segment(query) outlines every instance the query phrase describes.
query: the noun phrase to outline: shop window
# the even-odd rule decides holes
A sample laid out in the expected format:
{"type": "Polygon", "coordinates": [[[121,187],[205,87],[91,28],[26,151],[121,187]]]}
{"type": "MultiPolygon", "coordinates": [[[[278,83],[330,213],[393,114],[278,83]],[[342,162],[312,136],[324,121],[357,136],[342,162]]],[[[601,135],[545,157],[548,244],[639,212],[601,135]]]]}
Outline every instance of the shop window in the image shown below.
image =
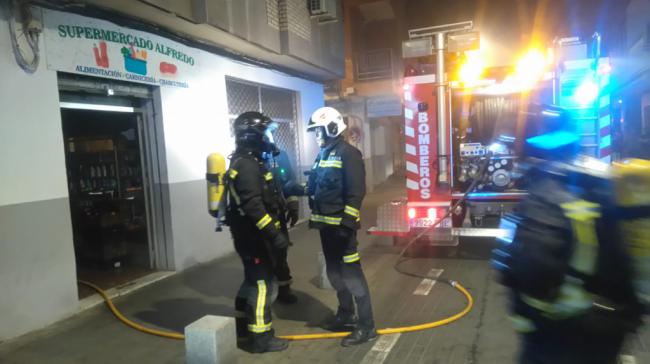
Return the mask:
{"type": "Polygon", "coordinates": [[[280,125],[275,134],[275,139],[277,146],[288,154],[291,160],[294,171],[298,171],[298,167],[300,164],[300,154],[297,124],[297,118],[296,93],[290,90],[275,88],[267,86],[228,78],[226,84],[230,123],[240,114],[247,111],[259,111],[270,117],[280,125]]]}

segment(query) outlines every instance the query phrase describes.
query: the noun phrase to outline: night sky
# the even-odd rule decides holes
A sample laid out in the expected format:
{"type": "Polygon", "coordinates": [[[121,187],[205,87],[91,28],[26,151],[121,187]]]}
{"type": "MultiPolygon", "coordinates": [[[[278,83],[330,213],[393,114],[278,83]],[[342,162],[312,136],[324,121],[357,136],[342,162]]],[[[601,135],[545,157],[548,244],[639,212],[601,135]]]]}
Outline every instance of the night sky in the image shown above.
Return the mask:
{"type": "Polygon", "coordinates": [[[628,0],[402,0],[405,7],[406,20],[404,25],[408,28],[414,28],[474,19],[476,28],[480,31],[486,42],[488,55],[492,65],[509,64],[517,51],[530,44],[532,39],[537,39],[544,45],[548,44],[557,36],[566,36],[575,35],[588,36],[598,30],[603,36],[605,50],[616,46],[624,33],[623,18],[628,0]]]}

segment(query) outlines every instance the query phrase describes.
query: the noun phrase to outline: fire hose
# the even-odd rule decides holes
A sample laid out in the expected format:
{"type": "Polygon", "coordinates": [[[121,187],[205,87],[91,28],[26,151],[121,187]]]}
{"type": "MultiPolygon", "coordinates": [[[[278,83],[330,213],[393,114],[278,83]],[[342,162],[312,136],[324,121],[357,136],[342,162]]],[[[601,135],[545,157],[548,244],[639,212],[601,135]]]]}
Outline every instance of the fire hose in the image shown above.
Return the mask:
{"type": "MultiPolygon", "coordinates": [[[[450,216],[466,199],[469,194],[473,190],[481,177],[475,179],[464,194],[449,210],[443,217],[429,227],[425,229],[409,241],[399,254],[398,260],[394,266],[394,269],[401,274],[419,278],[429,279],[449,284],[463,295],[466,300],[466,305],[463,310],[449,317],[428,323],[394,328],[386,328],[377,330],[377,334],[384,335],[426,330],[442,326],[458,320],[466,315],[471,311],[474,301],[470,293],[458,282],[440,278],[434,278],[420,275],[404,271],[400,269],[400,265],[408,259],[403,259],[405,253],[409,247],[425,234],[438,226],[442,221],[450,216]]],[[[107,294],[99,287],[89,282],[79,280],[79,283],[91,288],[101,295],[108,307],[115,317],[128,326],[145,333],[171,339],[184,340],[185,336],[181,333],[159,330],[150,328],[137,323],[129,319],[120,312],[107,294]]],[[[351,332],[334,332],[330,333],[302,334],[277,336],[280,338],[295,341],[302,340],[330,339],[347,337],[351,332]]],[[[477,175],[481,176],[484,174],[489,161],[489,155],[477,175]]]]}
{"type": "MultiPolygon", "coordinates": [[[[473,299],[469,292],[459,283],[454,281],[448,281],[446,282],[463,294],[467,301],[466,306],[463,310],[452,316],[437,321],[416,325],[403,327],[379,329],[377,333],[383,335],[425,330],[445,325],[457,320],[461,318],[471,311],[473,304],[473,299]]],[[[130,320],[120,312],[107,294],[99,287],[91,283],[83,281],[78,282],[95,290],[100,294],[115,317],[128,326],[145,333],[171,339],[184,340],[185,336],[180,333],[167,331],[163,331],[146,327],[130,320]]],[[[338,332],[334,333],[327,333],[305,334],[289,335],[279,336],[279,338],[296,341],[301,340],[327,339],[340,338],[350,335],[350,332],[338,332]]]]}

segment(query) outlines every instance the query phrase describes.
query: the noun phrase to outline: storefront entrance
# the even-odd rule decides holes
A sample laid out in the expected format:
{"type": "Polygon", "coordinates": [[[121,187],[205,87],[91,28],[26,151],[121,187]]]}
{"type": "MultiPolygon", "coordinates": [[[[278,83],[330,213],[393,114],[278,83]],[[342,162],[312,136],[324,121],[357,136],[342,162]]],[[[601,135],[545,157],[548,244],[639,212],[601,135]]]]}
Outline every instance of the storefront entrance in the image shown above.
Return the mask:
{"type": "MultiPolygon", "coordinates": [[[[104,289],[119,286],[149,274],[161,266],[156,258],[157,244],[154,227],[157,214],[152,214],[156,197],[151,182],[151,168],[150,137],[146,131],[147,110],[141,106],[149,102],[147,89],[136,85],[130,88],[120,84],[106,84],[91,88],[92,80],[60,79],[61,113],[67,172],[70,207],[78,279],[94,283],[104,289]]],[[[82,298],[93,293],[85,287],[79,286],[79,297],[82,298]]]]}

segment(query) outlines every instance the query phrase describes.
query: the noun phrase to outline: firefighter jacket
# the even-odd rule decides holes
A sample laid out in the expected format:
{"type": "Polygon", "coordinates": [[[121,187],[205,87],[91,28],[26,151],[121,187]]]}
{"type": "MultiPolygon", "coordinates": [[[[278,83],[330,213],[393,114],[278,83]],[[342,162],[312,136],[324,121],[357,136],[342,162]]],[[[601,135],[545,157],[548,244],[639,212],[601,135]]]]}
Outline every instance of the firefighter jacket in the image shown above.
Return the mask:
{"type": "Polygon", "coordinates": [[[282,196],[274,180],[271,172],[267,169],[258,153],[238,149],[232,156],[231,164],[227,173],[228,205],[226,216],[228,224],[231,228],[237,252],[245,256],[258,256],[269,253],[273,243],[278,240],[278,236],[281,232],[279,218],[282,201],[282,196]]]}
{"type": "Polygon", "coordinates": [[[326,226],[344,226],[353,230],[360,229],[360,209],[365,193],[365,166],[360,151],[340,138],[339,138],[330,145],[321,149],[310,174],[306,189],[312,213],[309,227],[319,229],[326,226]]]}
{"type": "Polygon", "coordinates": [[[633,277],[625,247],[616,228],[616,216],[613,207],[613,187],[608,176],[582,167],[556,162],[548,162],[532,167],[529,171],[529,196],[519,206],[516,215],[502,219],[501,227],[512,232],[509,236],[500,238],[500,243],[494,254],[493,264],[499,272],[503,283],[513,289],[513,320],[516,329],[522,332],[529,332],[570,319],[584,319],[584,330],[607,330],[628,331],[639,325],[640,307],[632,285],[633,277]]]}

